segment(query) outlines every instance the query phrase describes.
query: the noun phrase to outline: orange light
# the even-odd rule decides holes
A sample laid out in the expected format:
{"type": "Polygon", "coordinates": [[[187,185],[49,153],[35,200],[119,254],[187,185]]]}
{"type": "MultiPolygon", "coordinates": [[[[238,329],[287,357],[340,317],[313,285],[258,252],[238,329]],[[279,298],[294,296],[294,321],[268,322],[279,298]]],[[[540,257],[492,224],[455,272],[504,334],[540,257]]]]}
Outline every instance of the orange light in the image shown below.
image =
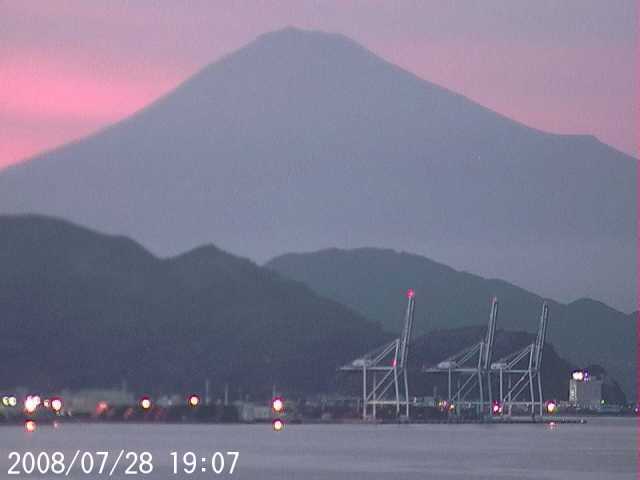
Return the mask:
{"type": "Polygon", "coordinates": [[[554,414],[557,409],[557,404],[553,401],[548,401],[546,407],[546,409],[549,414],[554,414]]]}
{"type": "Polygon", "coordinates": [[[284,400],[280,397],[275,397],[272,401],[272,408],[275,413],[281,413],[284,409],[284,400]]]}
{"type": "Polygon", "coordinates": [[[188,405],[193,408],[197,407],[200,403],[200,398],[198,395],[194,394],[192,395],[190,395],[188,399],[188,405]]]}
{"type": "Polygon", "coordinates": [[[35,432],[37,427],[37,425],[35,421],[33,420],[26,420],[24,426],[25,424],[25,431],[29,433],[35,432]]]}
{"type": "Polygon", "coordinates": [[[31,396],[27,396],[26,400],[25,398],[24,408],[27,413],[31,414],[35,412],[39,404],[39,397],[31,396]]]}
{"type": "Polygon", "coordinates": [[[109,408],[109,406],[107,402],[105,401],[100,401],[96,406],[96,413],[97,415],[101,415],[106,412],[109,408]]]}
{"type": "Polygon", "coordinates": [[[574,371],[572,374],[572,379],[575,381],[584,381],[585,377],[584,372],[582,371],[574,371]]]}
{"type": "Polygon", "coordinates": [[[280,419],[274,419],[272,423],[273,429],[274,431],[279,432],[283,430],[285,425],[283,421],[280,419]]]}
{"type": "Polygon", "coordinates": [[[140,407],[144,410],[148,410],[152,407],[152,403],[150,398],[145,396],[146,397],[142,397],[140,401],[140,407]]]}
{"type": "Polygon", "coordinates": [[[62,410],[63,406],[63,404],[62,399],[58,398],[54,398],[49,401],[51,409],[55,412],[58,413],[62,410]]]}

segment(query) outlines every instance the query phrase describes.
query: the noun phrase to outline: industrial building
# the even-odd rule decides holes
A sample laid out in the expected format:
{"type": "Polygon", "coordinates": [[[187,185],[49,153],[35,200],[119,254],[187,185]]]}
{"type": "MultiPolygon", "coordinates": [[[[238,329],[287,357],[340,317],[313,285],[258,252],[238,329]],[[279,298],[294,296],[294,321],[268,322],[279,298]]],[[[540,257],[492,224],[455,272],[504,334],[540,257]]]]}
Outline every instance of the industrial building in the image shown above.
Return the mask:
{"type": "Polygon", "coordinates": [[[592,376],[586,371],[579,370],[572,373],[569,383],[569,404],[577,408],[590,409],[600,409],[602,402],[602,390],[603,380],[592,376]]]}

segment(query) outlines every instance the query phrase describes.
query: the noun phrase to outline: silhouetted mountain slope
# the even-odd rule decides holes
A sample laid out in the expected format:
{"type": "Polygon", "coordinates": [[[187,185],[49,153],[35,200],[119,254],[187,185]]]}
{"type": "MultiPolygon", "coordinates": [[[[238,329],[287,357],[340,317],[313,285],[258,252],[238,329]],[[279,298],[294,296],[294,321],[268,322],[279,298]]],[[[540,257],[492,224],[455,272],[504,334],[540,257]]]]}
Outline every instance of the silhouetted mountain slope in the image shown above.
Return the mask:
{"type": "Polygon", "coordinates": [[[0,218],[0,317],[3,321],[0,348],[4,355],[0,384],[7,386],[23,384],[52,388],[119,384],[124,378],[131,387],[152,390],[164,388],[200,388],[207,377],[218,386],[227,381],[246,392],[269,391],[274,382],[283,388],[306,391],[325,391],[333,381],[336,366],[389,337],[379,327],[335,302],[318,297],[302,284],[286,279],[271,271],[209,245],[168,260],[157,259],[131,240],[101,235],[62,221],[33,216],[0,218]]]}
{"type": "MultiPolygon", "coordinates": [[[[414,288],[419,299],[419,315],[415,327],[419,333],[430,330],[484,324],[488,319],[490,299],[495,295],[500,299],[499,329],[533,331],[537,329],[541,306],[543,299],[537,295],[503,281],[461,272],[421,256],[382,249],[364,248],[352,250],[331,249],[307,254],[288,254],[271,260],[266,266],[293,279],[301,281],[320,294],[350,307],[392,331],[400,329],[402,302],[400,292],[408,287],[414,288]]],[[[596,363],[603,365],[620,383],[629,397],[635,397],[636,347],[636,318],[617,311],[600,302],[588,299],[582,299],[566,305],[550,300],[549,339],[568,360],[580,366],[596,363]]]]}
{"type": "Polygon", "coordinates": [[[627,309],[636,308],[636,161],[588,136],[555,135],[526,127],[392,65],[343,36],[289,29],[261,36],[246,47],[210,65],[144,110],[90,137],[43,154],[0,173],[0,211],[7,213],[37,212],[64,217],[95,228],[132,237],[159,254],[174,254],[208,242],[257,260],[282,253],[337,246],[381,245],[432,255],[452,265],[517,282],[546,295],[567,299],[588,294],[627,309]]]}

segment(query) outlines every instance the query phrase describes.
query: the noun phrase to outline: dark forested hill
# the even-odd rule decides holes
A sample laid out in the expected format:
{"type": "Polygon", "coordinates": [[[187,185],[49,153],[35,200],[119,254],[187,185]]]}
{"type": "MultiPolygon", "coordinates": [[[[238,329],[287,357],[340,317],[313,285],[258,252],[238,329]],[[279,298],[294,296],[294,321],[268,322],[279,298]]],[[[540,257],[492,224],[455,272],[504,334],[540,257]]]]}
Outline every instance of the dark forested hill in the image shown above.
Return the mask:
{"type": "Polygon", "coordinates": [[[381,328],[345,307],[320,297],[299,283],[208,245],[171,259],[157,259],[131,240],[99,234],[62,221],[32,216],[0,217],[0,350],[2,357],[0,386],[23,385],[46,388],[118,385],[124,379],[131,387],[151,390],[201,387],[206,377],[217,385],[227,382],[247,392],[269,390],[272,385],[306,391],[325,391],[333,380],[336,366],[388,337],[381,328]]]}

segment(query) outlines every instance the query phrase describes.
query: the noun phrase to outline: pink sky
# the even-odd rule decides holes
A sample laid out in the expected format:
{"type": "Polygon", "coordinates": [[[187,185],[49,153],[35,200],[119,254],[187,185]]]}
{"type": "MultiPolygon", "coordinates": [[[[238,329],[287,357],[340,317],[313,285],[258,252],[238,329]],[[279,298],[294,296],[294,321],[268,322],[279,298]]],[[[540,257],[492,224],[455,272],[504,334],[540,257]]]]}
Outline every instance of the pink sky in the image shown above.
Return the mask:
{"type": "Polygon", "coordinates": [[[463,94],[492,109],[531,126],[552,132],[593,134],[613,147],[638,156],[636,131],[638,127],[637,74],[637,12],[634,0],[619,0],[612,3],[595,0],[540,1],[496,0],[485,2],[397,1],[289,1],[179,2],[141,0],[137,2],[64,0],[53,2],[0,0],[2,42],[0,51],[0,169],[39,152],[89,134],[136,111],[169,90],[203,66],[244,45],[263,32],[289,26],[344,33],[386,59],[422,77],[463,94]]]}

